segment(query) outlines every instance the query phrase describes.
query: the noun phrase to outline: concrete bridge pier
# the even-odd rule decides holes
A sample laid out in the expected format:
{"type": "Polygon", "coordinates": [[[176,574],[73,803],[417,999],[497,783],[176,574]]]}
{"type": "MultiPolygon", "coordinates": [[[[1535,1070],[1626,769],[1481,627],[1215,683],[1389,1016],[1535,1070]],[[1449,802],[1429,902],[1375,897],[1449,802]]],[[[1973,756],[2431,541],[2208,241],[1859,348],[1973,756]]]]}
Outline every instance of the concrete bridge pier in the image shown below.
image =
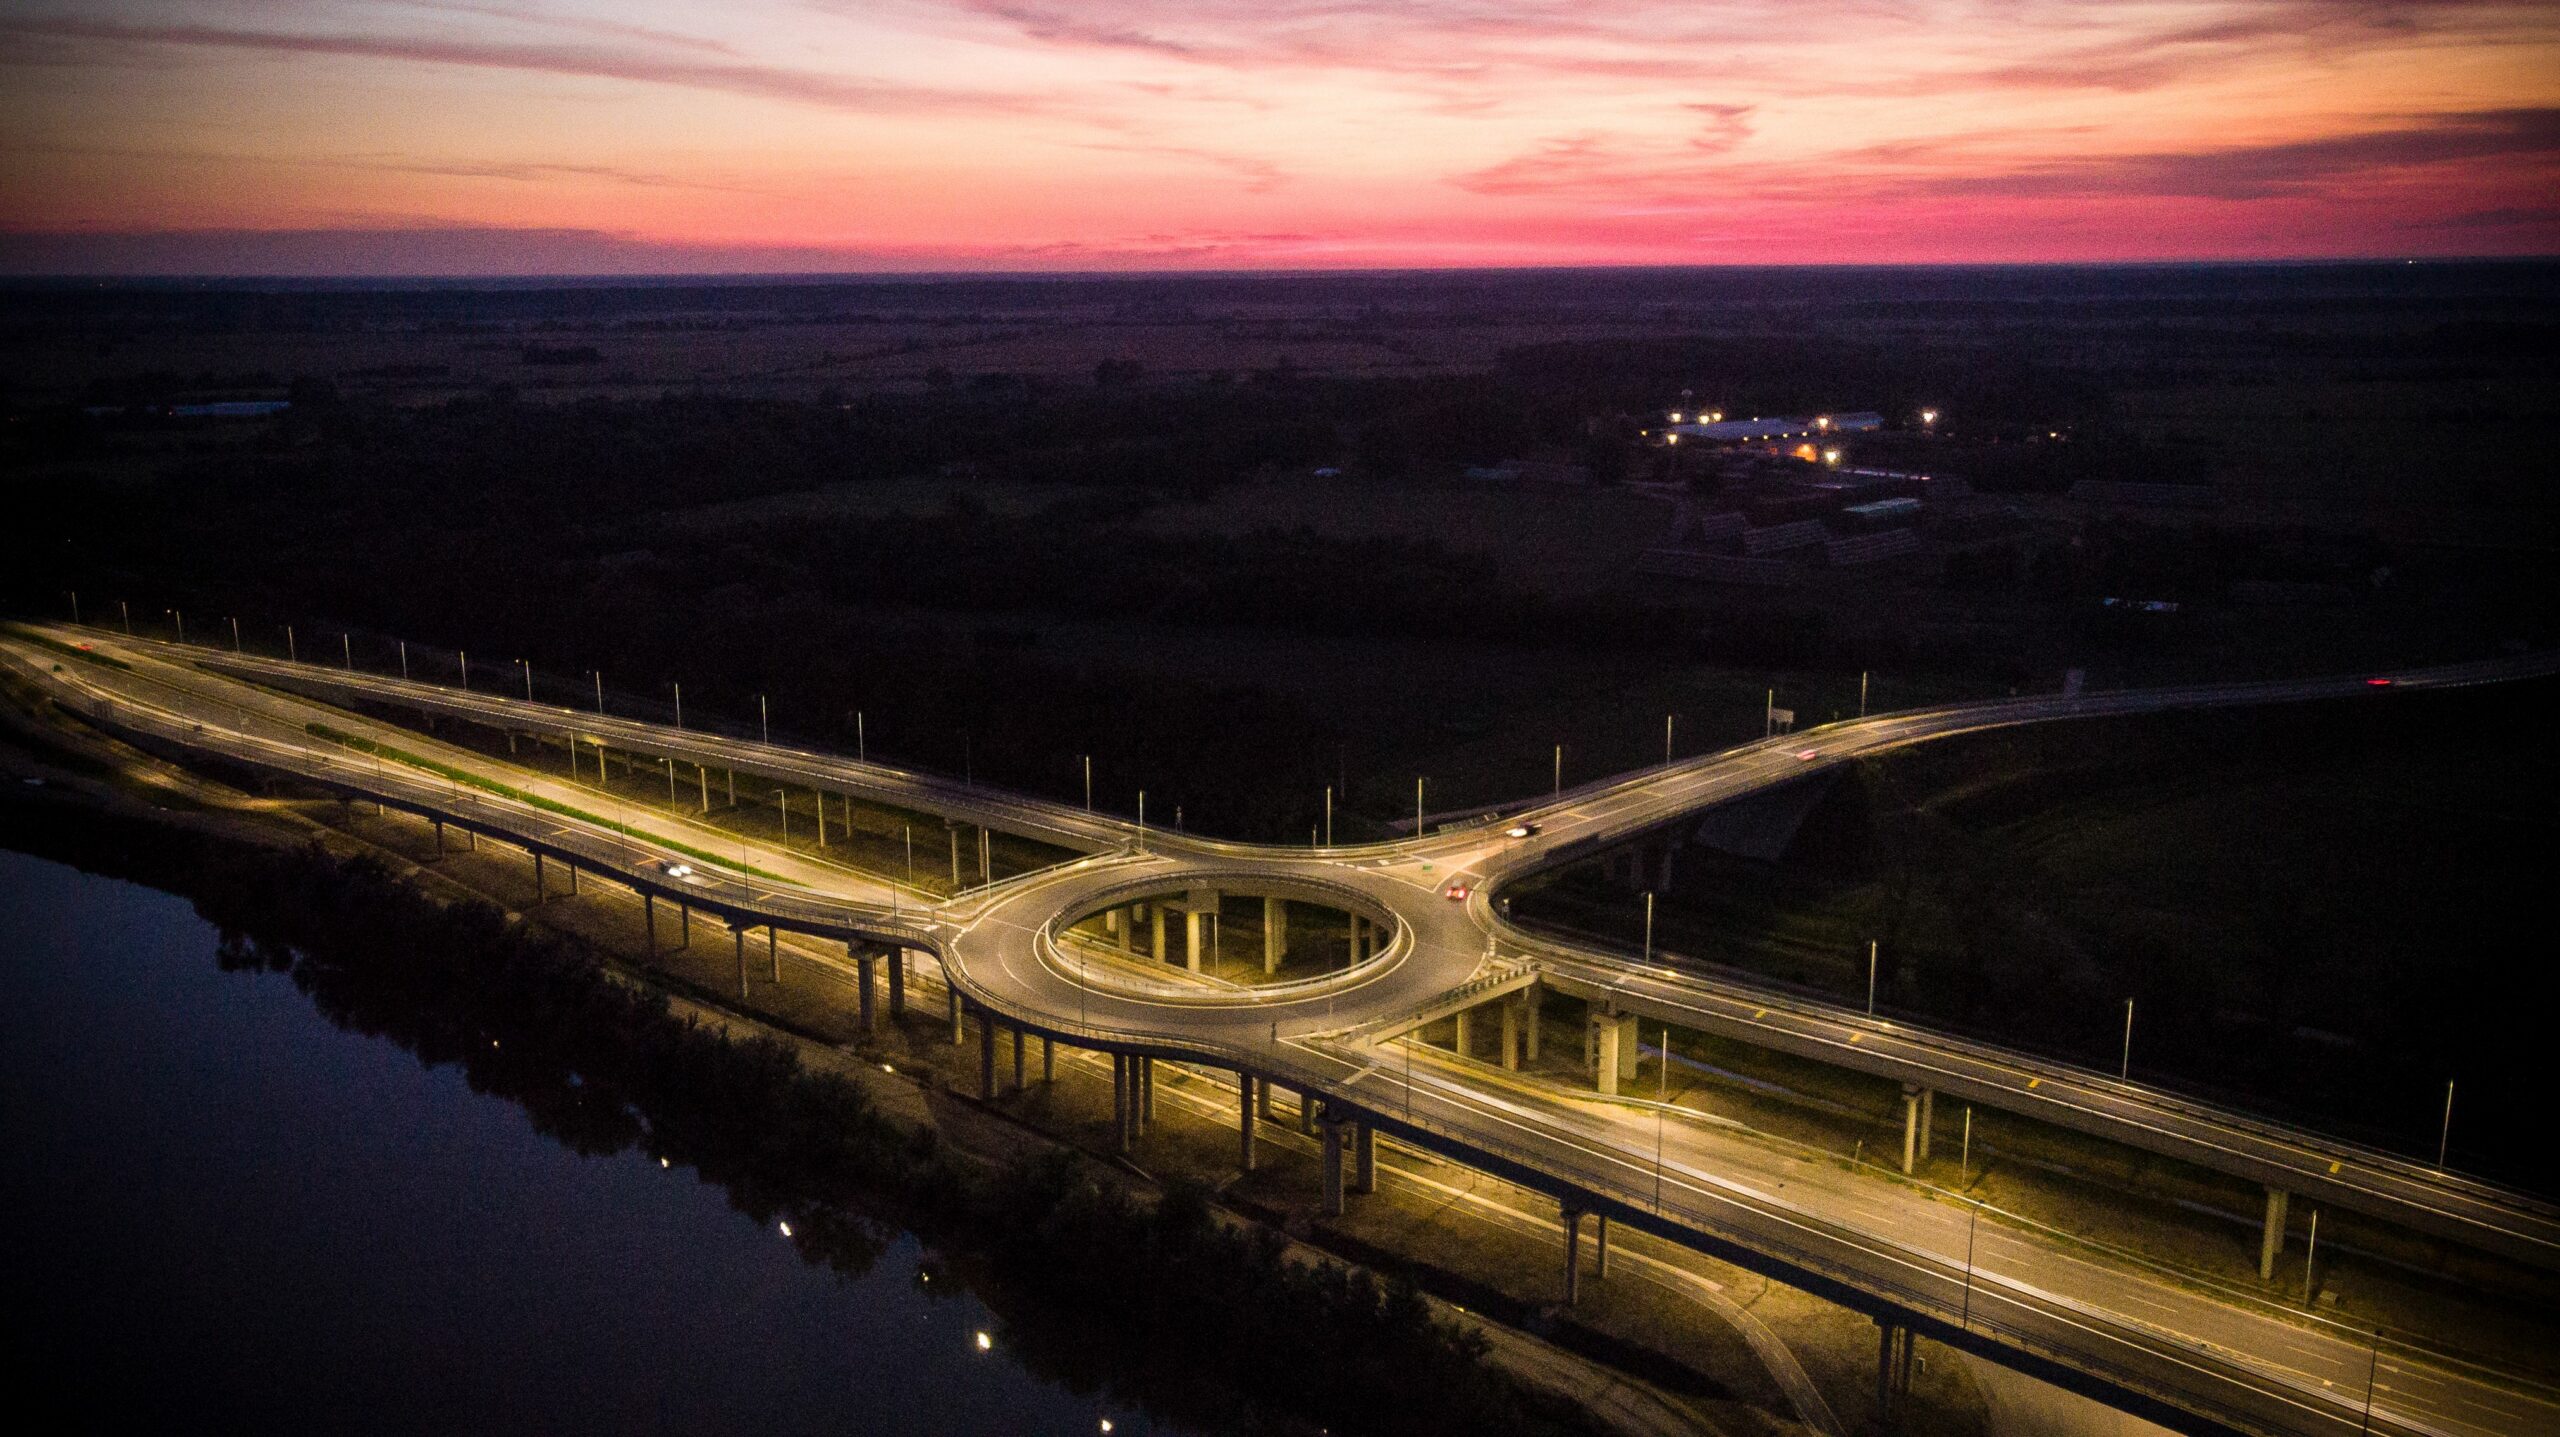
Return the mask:
{"type": "Polygon", "coordinates": [[[1258,1086],[1264,1086],[1264,1080],[1259,1080],[1249,1072],[1239,1072],[1239,1161],[1240,1171],[1253,1172],[1256,1166],[1256,1111],[1255,1096],[1258,1086]]]}
{"type": "Polygon", "coordinates": [[[1597,1088],[1602,1095],[1615,1096],[1620,1090],[1621,1084],[1635,1079],[1640,1053],[1635,1016],[1596,1012],[1591,1019],[1591,1038],[1587,1046],[1597,1088]]]}
{"type": "Polygon", "coordinates": [[[1595,1247],[1595,1277],[1606,1279],[1609,1272],[1609,1220],[1605,1214],[1598,1214],[1596,1218],[1595,1247]]]}
{"type": "Polygon", "coordinates": [[[875,991],[875,954],[866,946],[857,942],[847,942],[848,955],[855,965],[857,977],[857,994],[858,1024],[864,1033],[876,1033],[875,991]]]}
{"type": "Polygon", "coordinates": [[[1130,1116],[1131,1061],[1127,1055],[1113,1054],[1112,1059],[1113,1097],[1112,1133],[1115,1151],[1126,1153],[1130,1145],[1130,1116]]]}
{"type": "Polygon", "coordinates": [[[1258,1081],[1256,1089],[1256,1100],[1258,1116],[1265,1121],[1273,1120],[1274,1110],[1272,1095],[1274,1086],[1267,1078],[1258,1081]]]}
{"type": "Polygon", "coordinates": [[[1578,1298],[1579,1276],[1579,1250],[1582,1218],[1584,1214],[1578,1209],[1565,1205],[1561,1213],[1564,1233],[1564,1253],[1562,1301],[1567,1308],[1576,1305],[1578,1298]]]}
{"type": "Polygon", "coordinates": [[[1054,1039],[1044,1034],[1041,1038],[1042,1068],[1042,1081],[1045,1086],[1054,1083],[1054,1039]]]}
{"type": "Polygon", "coordinates": [[[1500,1063],[1505,1070],[1517,1070],[1520,1064],[1520,1004],[1515,1000],[1505,1000],[1500,1005],[1500,1063]]]}
{"type": "Polygon", "coordinates": [[[947,989],[948,1013],[951,1029],[951,1040],[954,1047],[965,1043],[963,1002],[959,991],[955,985],[947,989]]]}
{"type": "Polygon", "coordinates": [[[1263,900],[1264,916],[1264,972],[1267,977],[1274,974],[1286,953],[1286,900],[1275,896],[1265,896],[1263,900]]]}
{"type": "Polygon", "coordinates": [[[574,862],[564,862],[568,877],[567,890],[568,895],[574,897],[579,894],[578,867],[574,862]]]}
{"type": "Polygon", "coordinates": [[[657,941],[654,906],[654,894],[644,890],[642,894],[644,906],[645,952],[654,956],[657,951],[657,941]]]}
{"type": "Polygon", "coordinates": [[[433,817],[431,821],[433,829],[433,836],[437,855],[440,859],[446,850],[444,834],[445,823],[441,817],[433,817]]]}
{"type": "Polygon", "coordinates": [[[1322,1138],[1322,1214],[1329,1218],[1339,1218],[1345,1210],[1344,1187],[1344,1143],[1346,1122],[1328,1110],[1320,1119],[1322,1138]]]}
{"type": "Polygon", "coordinates": [[[1202,969],[1203,935],[1202,910],[1195,904],[1187,907],[1184,913],[1184,948],[1185,966],[1188,971],[1198,974],[1202,969]]]}
{"type": "Polygon", "coordinates": [[[888,951],[888,981],[890,1017],[894,1020],[902,1018],[906,1009],[905,995],[907,971],[907,957],[905,948],[895,947],[888,951]]]}
{"type": "Polygon", "coordinates": [[[739,992],[742,999],[748,996],[748,978],[744,947],[747,929],[743,923],[732,918],[732,925],[739,992]]]}
{"type": "Polygon", "coordinates": [[[1313,1135],[1316,1131],[1316,1118],[1317,1098],[1311,1090],[1301,1089],[1298,1094],[1297,1105],[1298,1124],[1300,1132],[1305,1135],[1313,1135]]]}
{"type": "Polygon", "coordinates": [[[992,1014],[982,1008],[978,1013],[979,1059],[979,1097],[982,1102],[991,1102],[995,1095],[996,1073],[995,1061],[997,1029],[992,1014]]]}
{"type": "Polygon", "coordinates": [[[532,852],[537,891],[534,902],[538,906],[547,899],[544,855],[537,850],[532,852]]]}
{"type": "Polygon", "coordinates": [[[768,937],[768,951],[770,967],[770,981],[778,985],[782,982],[782,976],[778,953],[778,929],[768,923],[766,930],[768,937]]]}
{"type": "Polygon", "coordinates": [[[690,948],[690,904],[680,900],[678,903],[680,919],[680,948],[690,948]]]}
{"type": "Polygon", "coordinates": [[[2284,1247],[2289,1207],[2289,1191],[2270,1186],[2266,1190],[2266,1201],[2262,1232],[2259,1272],[2262,1281],[2272,1280],[2277,1262],[2284,1247]]]}
{"type": "Polygon", "coordinates": [[[1523,1055],[1526,1062],[1534,1064],[1539,1060],[1540,1040],[1539,989],[1534,983],[1520,994],[1519,1001],[1522,1024],[1525,1030],[1524,1034],[1523,1055]]]}
{"type": "Polygon", "coordinates": [[[1466,1057],[1470,1055],[1471,1043],[1470,1009],[1461,1009],[1454,1016],[1453,1049],[1457,1056],[1466,1057]]]}
{"type": "Polygon", "coordinates": [[[1013,1061],[1012,1090],[1018,1093],[1025,1090],[1026,1051],[1029,1039],[1024,1030],[1017,1026],[1012,1029],[1012,1057],[1013,1061]]]}
{"type": "Polygon", "coordinates": [[[1351,1191],[1359,1196],[1374,1193],[1376,1184],[1375,1129],[1368,1121],[1359,1121],[1355,1127],[1351,1191]]]}
{"type": "Polygon", "coordinates": [[[1930,1155],[1933,1121],[1934,1091],[1907,1082],[1902,1089],[1904,1116],[1903,1145],[1901,1171],[1907,1176],[1914,1172],[1916,1163],[1926,1161],[1930,1155]]]}
{"type": "Polygon", "coordinates": [[[1890,1431],[1898,1427],[1899,1408],[1909,1389],[1915,1336],[1909,1327],[1879,1319],[1879,1355],[1876,1402],[1879,1428],[1890,1431]]]}
{"type": "Polygon", "coordinates": [[[1151,1132],[1155,1119],[1155,1060],[1151,1057],[1138,1057],[1138,1129],[1141,1134],[1151,1132]]]}
{"type": "Polygon", "coordinates": [[[1151,925],[1151,936],[1149,956],[1159,961],[1166,960],[1167,953],[1165,912],[1161,904],[1149,905],[1147,915],[1151,925]]]}

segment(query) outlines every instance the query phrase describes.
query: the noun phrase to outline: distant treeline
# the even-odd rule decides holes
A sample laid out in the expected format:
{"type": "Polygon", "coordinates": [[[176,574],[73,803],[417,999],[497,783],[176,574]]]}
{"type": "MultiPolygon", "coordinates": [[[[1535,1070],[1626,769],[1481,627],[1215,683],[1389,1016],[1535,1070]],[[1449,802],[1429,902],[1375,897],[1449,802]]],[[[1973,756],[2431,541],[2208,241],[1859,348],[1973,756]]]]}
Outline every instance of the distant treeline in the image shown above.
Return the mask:
{"type": "Polygon", "coordinates": [[[614,979],[586,943],[519,924],[486,903],[437,903],[372,860],[252,848],[95,815],[37,810],[0,804],[0,841],[183,893],[224,933],[217,959],[226,967],[284,972],[338,1026],[395,1042],[430,1066],[458,1065],[475,1088],[522,1106],[540,1132],[585,1155],[640,1151],[694,1168],[758,1223],[786,1221],[803,1259],[854,1274],[870,1268],[897,1227],[940,1247],[1005,1320],[1005,1344],[1035,1373],[1081,1392],[1110,1387],[1182,1426],[1237,1432],[1568,1434],[1591,1430],[1578,1413],[1525,1391],[1484,1362],[1482,1339],[1439,1320],[1412,1286],[1290,1257],[1275,1233],[1219,1222],[1199,1190],[1178,1185],[1148,1204],[1061,1153],[992,1172],[939,1151],[930,1130],[902,1130],[845,1079],[807,1069],[778,1041],[731,1039],[673,1013],[662,994],[614,979]]]}

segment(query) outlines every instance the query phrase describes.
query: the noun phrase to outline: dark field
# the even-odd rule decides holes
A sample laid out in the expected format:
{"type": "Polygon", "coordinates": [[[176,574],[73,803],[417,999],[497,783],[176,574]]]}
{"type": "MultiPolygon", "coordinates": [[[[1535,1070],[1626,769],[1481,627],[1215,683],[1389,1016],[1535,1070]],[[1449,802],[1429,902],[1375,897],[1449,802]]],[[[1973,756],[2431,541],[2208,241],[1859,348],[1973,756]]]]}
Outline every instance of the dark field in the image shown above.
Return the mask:
{"type": "MultiPolygon", "coordinates": [[[[2456,1167],[2559,1190],[2538,1075],[2559,985],[2547,962],[2551,848],[2560,835],[2560,768],[2547,743],[2553,683],[2250,712],[2112,720],[1964,736],[1855,766],[1840,775],[1775,864],[1683,845],[1656,908],[1660,947],[1863,1003],[1869,939],[1879,940],[1878,1006],[2115,1070],[2128,997],[2135,1002],[2134,1075],[2223,1094],[2433,1161],[2448,1079],[2458,1083],[2450,1159],[2456,1167]]],[[[1638,939],[1640,903],[1586,864],[1515,900],[1517,915],[1638,939]]]]}
{"type": "Polygon", "coordinates": [[[686,692],[692,714],[750,722],[761,694],[785,733],[875,754],[1073,799],[1092,754],[1098,803],[1240,835],[1303,838],[1335,787],[1340,837],[1383,832],[1425,776],[1434,811],[1476,808],[1564,782],[1660,759],[1664,714],[1684,754],[1754,735],[1767,690],[1809,722],[1852,710],[1862,671],[1879,706],[2060,683],[2322,671],[2476,655],[2552,637],[2554,508],[2543,476],[2560,305],[2549,264],[1696,271],[685,285],[28,288],[0,307],[0,474],[17,520],[0,532],[0,606],[27,615],[131,611],[136,623],[282,651],[286,634],[372,666],[467,647],[491,676],[521,659],[568,700],[600,669],[626,709],[686,692]],[[1974,496],[1932,505],[1918,553],[1861,568],[1806,566],[1783,588],[1728,587],[1643,571],[1680,509],[1737,503],[1732,475],[1638,435],[1685,391],[1736,414],[1874,408],[1889,417],[1851,461],[1965,478],[1974,496]],[[2210,503],[2163,507],[2094,500],[2076,484],[2201,485],[2210,503]],[[1466,479],[1464,470],[1511,459],[1574,467],[1584,482],[1466,479]],[[289,399],[265,418],[184,418],[160,405],[289,399]],[[2176,615],[2130,622],[2100,607],[2107,596],[2175,601],[2176,615]]]}

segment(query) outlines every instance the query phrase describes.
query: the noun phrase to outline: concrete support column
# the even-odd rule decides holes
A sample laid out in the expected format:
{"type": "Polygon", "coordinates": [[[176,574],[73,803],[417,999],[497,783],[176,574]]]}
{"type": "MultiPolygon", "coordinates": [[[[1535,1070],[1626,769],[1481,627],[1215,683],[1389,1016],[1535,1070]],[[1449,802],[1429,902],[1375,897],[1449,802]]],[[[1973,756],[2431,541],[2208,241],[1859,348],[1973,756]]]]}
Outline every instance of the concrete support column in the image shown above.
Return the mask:
{"type": "Polygon", "coordinates": [[[1149,956],[1159,961],[1166,960],[1166,927],[1163,907],[1158,905],[1151,908],[1148,915],[1151,923],[1151,937],[1149,956]]]}
{"type": "Polygon", "coordinates": [[[1567,1206],[1562,1212],[1564,1234],[1563,1303],[1568,1307],[1575,1305],[1578,1299],[1579,1269],[1579,1249],[1582,1212],[1567,1206]]]}
{"type": "Polygon", "coordinates": [[[1471,1046],[1470,1010],[1462,1009],[1454,1015],[1453,1030],[1453,1050],[1460,1057],[1470,1056],[1471,1046]]]}
{"type": "Polygon", "coordinates": [[[1264,1120],[1273,1119],[1272,1083],[1266,1078],[1258,1081],[1256,1091],[1256,1103],[1258,1116],[1264,1120]]]}
{"type": "Polygon", "coordinates": [[[1355,1127],[1354,1159],[1351,1189],[1355,1194],[1366,1195],[1374,1192],[1376,1184],[1375,1129],[1369,1122],[1361,1121],[1355,1127]]]}
{"type": "Polygon", "coordinates": [[[1533,1064],[1539,1060],[1540,1038],[1540,1012],[1538,987],[1534,984],[1520,994],[1521,1019],[1524,1030],[1524,1060],[1533,1064]]]}
{"type": "Polygon", "coordinates": [[[1614,1096],[1618,1091],[1622,1056],[1620,1052],[1622,1029],[1613,1015],[1599,1015],[1593,1020],[1593,1063],[1596,1087],[1600,1094],[1614,1096]]]}
{"type": "Polygon", "coordinates": [[[1264,896],[1264,971],[1267,976],[1274,974],[1285,955],[1286,943],[1286,901],[1276,896],[1264,896]]]}
{"type": "Polygon", "coordinates": [[[1894,1379],[1899,1328],[1892,1324],[1879,1321],[1879,1356],[1877,1374],[1876,1407],[1880,1424],[1890,1426],[1895,1403],[1894,1379]]]}
{"type": "Polygon", "coordinates": [[[996,1073],[995,1063],[996,1043],[996,1027],[991,1013],[981,1010],[978,1016],[979,1044],[979,1096],[982,1101],[991,1101],[995,1095],[996,1073]]]}
{"type": "Polygon", "coordinates": [[[1140,1132],[1151,1132],[1155,1121],[1155,1058],[1141,1057],[1137,1059],[1139,1078],[1138,1096],[1139,1094],[1138,1119],[1140,1132]]]}
{"type": "Polygon", "coordinates": [[[654,956],[657,950],[657,943],[654,908],[655,902],[653,894],[644,890],[642,895],[644,903],[644,920],[646,951],[654,956]]]}
{"type": "Polygon", "coordinates": [[[765,927],[768,935],[768,951],[771,981],[779,986],[782,980],[778,950],[778,929],[769,924],[765,927]]]}
{"type": "Polygon", "coordinates": [[[445,852],[444,823],[441,817],[433,817],[431,821],[433,829],[433,836],[439,859],[445,852]]]}
{"type": "Polygon", "coordinates": [[[1115,1150],[1125,1153],[1129,1148],[1130,1108],[1130,1064],[1126,1055],[1114,1054],[1112,1058],[1113,1092],[1113,1139],[1115,1150]]]}
{"type": "Polygon", "coordinates": [[[1362,938],[1363,920],[1359,914],[1349,914],[1347,932],[1346,965],[1358,964],[1362,959],[1362,938]]]}
{"type": "Polygon", "coordinates": [[[564,863],[568,875],[567,891],[570,896],[577,896],[579,892],[579,869],[574,862],[564,863]]]}
{"type": "Polygon", "coordinates": [[[1044,1034],[1041,1039],[1042,1065],[1042,1081],[1044,1085],[1054,1083],[1054,1038],[1044,1034]]]}
{"type": "Polygon", "coordinates": [[[679,900],[680,930],[679,948],[690,948],[690,904],[679,900]]]}
{"type": "Polygon", "coordinates": [[[2268,1186],[2262,1232],[2259,1272],[2262,1280],[2272,1280],[2276,1264],[2284,1247],[2289,1205],[2289,1191],[2268,1186]]]}
{"type": "Polygon", "coordinates": [[[856,944],[848,944],[856,968],[858,996],[858,1024],[864,1033],[876,1033],[875,986],[875,955],[856,944]]]}
{"type": "Polygon", "coordinates": [[[1344,1213],[1344,1122],[1328,1113],[1321,1119],[1322,1139],[1322,1212],[1327,1217],[1339,1218],[1344,1213]]]}
{"type": "Polygon", "coordinates": [[[532,855],[537,888],[535,902],[538,906],[546,897],[545,859],[542,853],[535,851],[532,855]]]}
{"type": "Polygon", "coordinates": [[[1103,918],[1105,935],[1124,947],[1125,943],[1121,938],[1123,928],[1121,911],[1117,907],[1104,911],[1103,918]]]}
{"type": "Polygon", "coordinates": [[[1317,1099],[1311,1090],[1301,1090],[1298,1095],[1297,1107],[1299,1128],[1302,1134],[1313,1135],[1316,1130],[1317,1099]]]}
{"type": "Polygon", "coordinates": [[[1924,1088],[1922,1092],[1919,1119],[1918,1158],[1925,1163],[1931,1156],[1934,1110],[1934,1090],[1924,1088]]]}
{"type": "Polygon", "coordinates": [[[1196,907],[1186,909],[1184,916],[1184,944],[1185,966],[1188,971],[1196,973],[1202,971],[1202,952],[1203,928],[1201,912],[1196,907]]]}
{"type": "Polygon", "coordinates": [[[1242,1172],[1252,1172],[1256,1165],[1255,1098],[1257,1079],[1252,1073],[1239,1073],[1239,1165],[1242,1172]]]}
{"type": "Polygon", "coordinates": [[[1605,1279],[1609,1272],[1609,1221],[1605,1214],[1597,1215],[1595,1241],[1595,1276],[1605,1279]]]}
{"type": "Polygon", "coordinates": [[[1914,1171],[1921,1111],[1921,1090],[1915,1085],[1905,1083],[1902,1089],[1902,1100],[1904,1113],[1901,1170],[1906,1176],[1914,1171]]]}
{"type": "Polygon", "coordinates": [[[947,987],[948,1014],[951,1030],[951,1041],[954,1046],[960,1046],[965,1042],[963,1005],[961,995],[955,984],[947,987]]]}
{"type": "Polygon", "coordinates": [[[746,929],[733,918],[732,925],[739,990],[742,999],[748,995],[747,967],[744,952],[746,929]]]}
{"type": "Polygon", "coordinates": [[[905,948],[895,948],[888,953],[888,973],[889,1011],[893,1020],[902,1017],[905,1011],[906,972],[908,963],[905,948]]]}
{"type": "Polygon", "coordinates": [[[1519,1007],[1516,1001],[1505,1000],[1499,1004],[1500,1028],[1500,1063],[1505,1070],[1516,1070],[1519,1066],[1519,1040],[1520,1036],[1519,1007]]]}
{"type": "Polygon", "coordinates": [[[1622,1088],[1631,1085],[1638,1075],[1641,1053],[1639,1023],[1634,1014],[1618,1015],[1615,1021],[1619,1030],[1618,1053],[1618,1077],[1622,1088]]]}
{"type": "Polygon", "coordinates": [[[1028,1038],[1023,1029],[1017,1026],[1012,1030],[1012,1053],[1013,1063],[1012,1090],[1019,1093],[1026,1088],[1026,1051],[1028,1038]]]}

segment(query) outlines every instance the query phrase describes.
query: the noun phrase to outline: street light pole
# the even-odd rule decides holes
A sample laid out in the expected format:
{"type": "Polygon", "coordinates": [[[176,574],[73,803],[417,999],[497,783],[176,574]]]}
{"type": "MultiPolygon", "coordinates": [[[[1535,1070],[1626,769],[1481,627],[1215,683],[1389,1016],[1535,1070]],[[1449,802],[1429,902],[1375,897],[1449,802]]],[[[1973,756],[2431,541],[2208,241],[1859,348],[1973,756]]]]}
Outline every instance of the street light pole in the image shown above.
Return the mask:
{"type": "Polygon", "coordinates": [[[1324,828],[1325,846],[1330,847],[1333,843],[1333,803],[1334,791],[1332,786],[1326,786],[1324,793],[1324,828]]]}
{"type": "MultiPolygon", "coordinates": [[[[457,650],[461,687],[469,690],[467,651],[457,650]]],[[[290,643],[290,629],[288,633],[290,643]]]]}
{"type": "Polygon", "coordinates": [[[1870,940],[1870,953],[1869,976],[1866,1011],[1869,1017],[1874,1015],[1879,945],[1878,940],[1870,940]]]}
{"type": "Polygon", "coordinates": [[[867,763],[867,738],[864,712],[857,708],[857,761],[867,763]]]}
{"type": "Polygon", "coordinates": [[[1137,795],[1137,835],[1138,851],[1143,853],[1145,840],[1145,790],[1139,789],[1137,795]]]}
{"type": "Polygon", "coordinates": [[[2449,1148],[2450,1119],[2452,1114],[2455,1086],[2454,1080],[2448,1079],[2442,1126],[2440,1133],[2438,1168],[2442,1170],[2446,1167],[2449,1148]]]}
{"type": "Polygon", "coordinates": [[[352,667],[351,635],[342,631],[342,659],[344,667],[351,672],[352,667]]]}
{"type": "Polygon", "coordinates": [[[235,653],[242,651],[242,642],[237,618],[233,617],[228,620],[234,639],[235,653]]]}
{"type": "Polygon", "coordinates": [[[1862,718],[1866,716],[1868,707],[1869,671],[1862,671],[1860,684],[1859,715],[1862,718]]]}
{"type": "Polygon", "coordinates": [[[1415,835],[1417,839],[1423,837],[1424,825],[1424,778],[1418,775],[1416,783],[1416,826],[1415,835]]]}
{"type": "Polygon", "coordinates": [[[763,743],[770,745],[769,716],[769,705],[765,695],[759,694],[760,735],[763,743]]]}
{"type": "Polygon", "coordinates": [[[1672,762],[1673,750],[1674,716],[1667,714],[1665,721],[1665,754],[1664,763],[1667,767],[1672,762]]]}
{"type": "Polygon", "coordinates": [[[1084,799],[1084,808],[1089,815],[1092,811],[1092,762],[1090,754],[1082,756],[1084,799]]]}
{"type": "Polygon", "coordinates": [[[534,692],[530,669],[529,660],[520,658],[519,664],[522,671],[525,685],[526,700],[530,705],[534,700],[534,692]]]}
{"type": "Polygon", "coordinates": [[[681,731],[683,726],[680,682],[672,682],[675,727],[681,731]]]}
{"type": "Polygon", "coordinates": [[[604,697],[601,682],[601,671],[592,671],[594,681],[597,713],[601,716],[605,713],[604,697]]]}
{"type": "Polygon", "coordinates": [[[1562,746],[1559,742],[1554,747],[1553,780],[1553,799],[1560,802],[1561,790],[1561,766],[1562,746]]]}
{"type": "Polygon", "coordinates": [[[2133,1024],[2134,1000],[2128,997],[2125,1006],[2125,1025],[2122,1058],[2120,1065],[2120,1081],[2129,1081],[2129,1064],[2130,1038],[2133,1024]]]}
{"type": "Polygon", "coordinates": [[[398,650],[402,677],[405,683],[411,677],[406,653],[405,641],[398,641],[398,650]]]}
{"type": "Polygon", "coordinates": [[[1644,930],[1643,959],[1646,964],[1650,964],[1652,955],[1655,897],[1654,892],[1648,891],[1644,894],[1644,930]]]}

